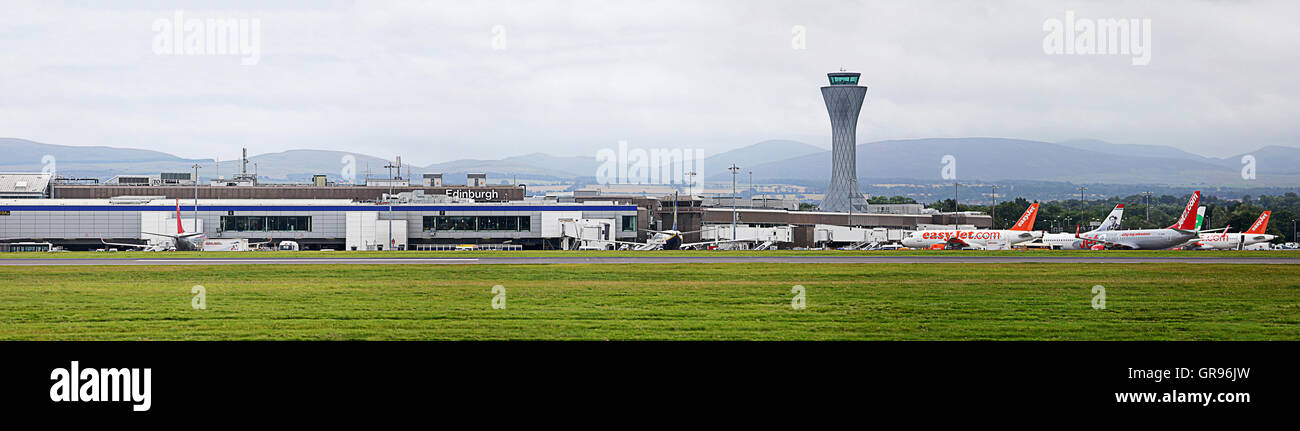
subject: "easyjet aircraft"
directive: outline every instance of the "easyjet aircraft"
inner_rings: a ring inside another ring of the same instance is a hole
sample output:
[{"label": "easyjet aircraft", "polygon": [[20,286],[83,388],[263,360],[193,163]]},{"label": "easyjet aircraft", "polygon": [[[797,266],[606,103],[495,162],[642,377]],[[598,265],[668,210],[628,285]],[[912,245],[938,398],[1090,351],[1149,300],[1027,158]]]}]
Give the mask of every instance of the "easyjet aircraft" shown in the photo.
[{"label": "easyjet aircraft", "polygon": [[1197,249],[1240,249],[1250,245],[1273,240],[1277,236],[1265,234],[1271,211],[1265,211],[1245,233],[1226,233],[1208,234],[1202,233],[1199,240],[1195,241]]},{"label": "easyjet aircraft", "polygon": [[[142,232],[142,233],[170,238],[172,241],[170,248],[179,251],[202,251],[206,235],[200,232],[192,233],[185,233],[182,226],[179,199],[176,203],[177,234],[169,234]],[[130,247],[139,247],[146,251],[158,251],[164,249],[161,245],[141,244],[107,243],[101,237],[101,242],[107,245],[123,246]]]},{"label": "easyjet aircraft", "polygon": [[1039,203],[1033,203],[1011,229],[1003,230],[987,230],[983,229],[967,230],[923,230],[913,232],[902,240],[902,245],[911,248],[928,248],[937,244],[944,244],[950,248],[986,249],[995,244],[1008,246],[1043,237],[1043,232],[1032,231],[1038,211]]},{"label": "easyjet aircraft", "polygon": [[1159,250],[1168,249],[1185,243],[1199,235],[1196,229],[1196,214],[1200,198],[1200,191],[1195,191],[1177,222],[1168,228],[1162,229],[1144,229],[1081,233],[1076,235],[1080,239],[1098,243],[1109,249],[1128,249]]}]

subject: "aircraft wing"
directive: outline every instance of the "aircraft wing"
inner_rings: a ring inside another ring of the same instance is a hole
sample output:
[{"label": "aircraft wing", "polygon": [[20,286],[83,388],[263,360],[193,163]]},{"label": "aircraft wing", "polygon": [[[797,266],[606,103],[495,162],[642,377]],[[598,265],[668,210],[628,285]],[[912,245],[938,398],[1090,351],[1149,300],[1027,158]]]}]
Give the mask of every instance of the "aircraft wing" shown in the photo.
[{"label": "aircraft wing", "polygon": [[127,247],[131,247],[146,248],[153,247],[153,245],[147,244],[139,244],[117,243],[110,243],[106,242],[103,238],[99,238],[104,245],[118,246]]},{"label": "aircraft wing", "polygon": [[722,240],[706,241],[690,243],[684,243],[679,246],[681,247],[691,247],[699,245],[724,243],[737,242],[752,241],[750,240]]},{"label": "aircraft wing", "polygon": [[978,250],[982,249],[984,248],[976,245],[954,237],[949,239],[946,243],[947,246],[962,246]]},{"label": "aircraft wing", "polygon": [[146,232],[140,232],[143,234],[153,235],[160,236],[168,237],[176,239],[179,238],[187,238],[202,235],[202,233],[188,233],[180,235],[172,234],[166,234]]},{"label": "aircraft wing", "polygon": [[595,241],[615,243],[616,244],[623,244],[637,246],[639,246],[652,245],[648,243],[629,241],[610,240],[610,241],[599,240],[595,240]]}]

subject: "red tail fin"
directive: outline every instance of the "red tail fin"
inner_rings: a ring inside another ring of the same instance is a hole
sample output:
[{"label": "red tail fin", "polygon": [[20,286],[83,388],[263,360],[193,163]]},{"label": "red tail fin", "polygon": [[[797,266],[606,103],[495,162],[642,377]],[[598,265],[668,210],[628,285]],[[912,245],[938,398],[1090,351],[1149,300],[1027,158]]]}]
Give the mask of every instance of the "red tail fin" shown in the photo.
[{"label": "red tail fin", "polygon": [[1027,231],[1032,230],[1036,219],[1039,205],[1038,203],[1034,203],[1029,207],[1015,225],[1009,230],[1022,231]]},{"label": "red tail fin", "polygon": [[176,201],[176,209],[177,231],[178,235],[184,233],[181,218],[181,214],[179,204],[179,198]]},{"label": "red tail fin", "polygon": [[1193,230],[1196,228],[1196,214],[1200,198],[1200,191],[1194,191],[1184,211],[1176,223],[1168,228],[1174,229]]},{"label": "red tail fin", "polygon": [[1265,233],[1266,229],[1271,213],[1271,211],[1264,211],[1261,215],[1245,234],[1261,234]]}]

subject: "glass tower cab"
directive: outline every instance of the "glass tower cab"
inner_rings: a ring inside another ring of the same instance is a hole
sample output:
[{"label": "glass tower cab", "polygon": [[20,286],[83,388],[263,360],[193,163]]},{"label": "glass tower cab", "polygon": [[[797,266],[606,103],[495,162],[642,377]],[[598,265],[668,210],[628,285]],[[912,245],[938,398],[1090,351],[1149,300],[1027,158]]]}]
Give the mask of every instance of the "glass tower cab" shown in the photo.
[{"label": "glass tower cab", "polygon": [[854,86],[858,85],[860,73],[852,72],[831,72],[833,73],[828,73],[829,85],[835,86],[840,85],[845,85]]}]

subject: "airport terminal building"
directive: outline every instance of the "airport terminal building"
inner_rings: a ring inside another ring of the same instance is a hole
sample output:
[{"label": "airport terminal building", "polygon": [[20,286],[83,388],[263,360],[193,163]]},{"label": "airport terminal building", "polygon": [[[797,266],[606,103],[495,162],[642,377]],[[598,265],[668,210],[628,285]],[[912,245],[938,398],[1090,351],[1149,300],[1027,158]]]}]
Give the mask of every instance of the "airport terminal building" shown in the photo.
[{"label": "airport terminal building", "polygon": [[474,244],[508,244],[541,249],[558,247],[561,234],[561,219],[609,219],[615,231],[611,236],[623,240],[636,240],[638,225],[638,206],[608,202],[563,203],[538,199],[502,202],[477,202],[466,199],[431,199],[405,192],[390,202],[365,202],[343,199],[212,199],[180,200],[157,197],[121,197],[106,199],[0,199],[0,240],[46,242],[73,250],[105,249],[104,241],[143,244],[153,233],[176,234],[178,203],[181,223],[187,233],[201,231],[211,238],[247,239],[251,242],[292,240],[305,249],[364,250],[432,248],[439,245]]}]

